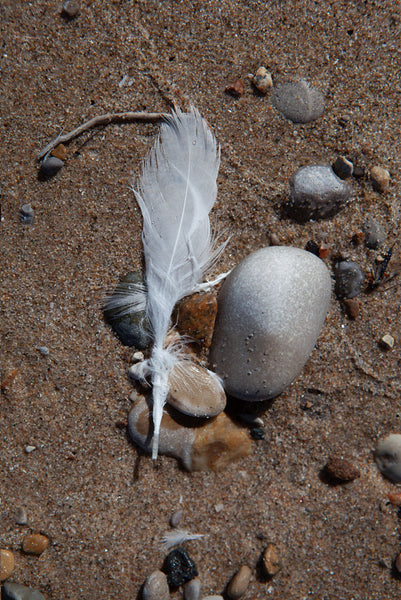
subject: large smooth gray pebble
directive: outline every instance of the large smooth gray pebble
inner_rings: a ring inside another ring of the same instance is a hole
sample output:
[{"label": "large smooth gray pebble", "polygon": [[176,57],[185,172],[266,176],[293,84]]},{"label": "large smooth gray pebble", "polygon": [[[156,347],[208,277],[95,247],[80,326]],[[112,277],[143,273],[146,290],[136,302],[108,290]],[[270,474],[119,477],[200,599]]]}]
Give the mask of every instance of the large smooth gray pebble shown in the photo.
[{"label": "large smooth gray pebble", "polygon": [[384,475],[395,483],[401,483],[401,434],[391,434],[381,441],[379,444],[375,454],[375,459],[378,466],[383,475]]},{"label": "large smooth gray pebble", "polygon": [[222,379],[226,390],[231,395],[243,400],[258,401],[274,397],[282,392],[299,374],[313,349],[324,322],[331,296],[331,277],[323,261],[307,251],[290,247],[269,247],[257,251],[245,258],[228,276],[220,292],[218,314],[211,349],[211,366]]},{"label": "large smooth gray pebble", "polygon": [[351,189],[347,183],[338,177],[334,172],[331,167],[323,165],[310,165],[300,168],[290,177],[290,200],[286,207],[289,216],[300,222],[305,222],[311,219],[315,220],[331,218],[339,212],[347,203],[351,197]]},{"label": "large smooth gray pebble", "polygon": [[45,600],[45,597],[39,590],[25,586],[24,585],[10,582],[4,582],[2,588],[2,594],[1,596],[2,600]]}]

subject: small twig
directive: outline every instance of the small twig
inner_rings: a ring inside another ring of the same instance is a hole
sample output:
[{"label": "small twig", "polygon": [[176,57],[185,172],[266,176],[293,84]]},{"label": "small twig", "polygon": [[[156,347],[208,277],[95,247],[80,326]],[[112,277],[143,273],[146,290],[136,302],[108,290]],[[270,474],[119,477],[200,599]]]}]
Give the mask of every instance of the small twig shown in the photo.
[{"label": "small twig", "polygon": [[146,122],[144,123],[157,123],[163,120],[167,115],[163,113],[129,112],[124,112],[120,113],[109,113],[97,116],[91,119],[70,132],[62,135],[58,136],[39,152],[38,156],[38,160],[40,160],[56,146],[61,143],[67,143],[80,135],[84,132],[94,127],[105,126],[111,123]]}]

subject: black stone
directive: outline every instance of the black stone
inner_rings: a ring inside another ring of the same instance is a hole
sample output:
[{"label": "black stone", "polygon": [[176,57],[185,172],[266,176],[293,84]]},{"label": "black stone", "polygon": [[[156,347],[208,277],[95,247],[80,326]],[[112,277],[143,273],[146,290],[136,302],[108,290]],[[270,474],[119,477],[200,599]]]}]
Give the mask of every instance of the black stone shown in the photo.
[{"label": "black stone", "polygon": [[365,278],[364,273],[358,264],[352,261],[339,261],[335,267],[335,290],[336,294],[339,299],[349,298],[353,298],[359,295],[364,288]]},{"label": "black stone", "polygon": [[[134,347],[139,350],[145,350],[151,345],[151,338],[148,325],[146,319],[144,310],[136,311],[129,307],[129,298],[132,293],[135,292],[138,285],[143,283],[141,275],[135,271],[127,274],[124,278],[120,280],[112,296],[108,299],[104,308],[104,315],[105,321],[109,324],[116,335],[123,344],[130,347]],[[124,305],[124,299],[128,299],[128,305]]]},{"label": "black stone", "polygon": [[258,441],[256,440],[261,440],[265,438],[265,432],[263,428],[258,428],[256,427],[251,429],[250,434],[253,440]]},{"label": "black stone", "polygon": [[163,569],[167,576],[168,586],[175,587],[182,585],[196,577],[198,573],[195,563],[190,557],[185,549],[181,547],[177,547],[168,554],[164,562]]}]

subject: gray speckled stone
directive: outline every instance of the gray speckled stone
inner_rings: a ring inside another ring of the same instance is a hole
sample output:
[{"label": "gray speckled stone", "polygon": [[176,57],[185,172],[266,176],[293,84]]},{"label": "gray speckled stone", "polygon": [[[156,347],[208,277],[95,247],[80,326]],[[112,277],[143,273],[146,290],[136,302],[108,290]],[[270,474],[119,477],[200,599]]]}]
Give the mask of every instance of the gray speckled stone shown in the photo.
[{"label": "gray speckled stone", "polygon": [[344,260],[337,263],[334,270],[335,278],[335,288],[336,294],[339,299],[349,298],[353,298],[357,296],[362,292],[365,282],[365,276],[360,266],[356,262]]},{"label": "gray speckled stone", "polygon": [[310,165],[300,168],[290,177],[290,200],[286,207],[289,216],[300,222],[305,222],[311,219],[315,220],[331,218],[339,212],[351,198],[351,189],[347,183],[338,177],[330,166],[320,165]]},{"label": "gray speckled stone", "polygon": [[401,434],[391,434],[378,443],[378,447],[375,453],[375,459],[378,466],[383,475],[384,475],[395,483],[401,483]]},{"label": "gray speckled stone", "polygon": [[243,260],[228,276],[219,294],[219,307],[211,351],[211,366],[222,379],[227,392],[233,396],[245,400],[256,401],[271,398],[282,392],[299,374],[313,349],[325,319],[331,297],[331,277],[323,261],[307,251],[290,247],[271,247],[258,250]]},{"label": "gray speckled stone", "polygon": [[323,94],[304,80],[293,82],[287,82],[277,86],[273,92],[272,102],[276,109],[285,117],[295,123],[308,123],[318,118],[323,114],[325,106],[325,102]]},{"label": "gray speckled stone", "polygon": [[45,600],[45,596],[41,592],[36,589],[25,586],[24,585],[10,582],[4,582],[2,588],[2,592],[1,596],[2,600]]}]

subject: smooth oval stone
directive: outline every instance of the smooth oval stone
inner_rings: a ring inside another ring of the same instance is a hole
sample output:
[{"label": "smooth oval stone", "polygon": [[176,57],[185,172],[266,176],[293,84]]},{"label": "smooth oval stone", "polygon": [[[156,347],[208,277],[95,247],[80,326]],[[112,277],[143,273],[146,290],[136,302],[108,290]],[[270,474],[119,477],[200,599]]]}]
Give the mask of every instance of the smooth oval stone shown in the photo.
[{"label": "smooth oval stone", "polygon": [[309,85],[307,81],[301,80],[294,82],[287,82],[277,86],[273,92],[272,102],[274,107],[285,117],[295,123],[308,123],[320,117],[323,113],[325,106],[325,102],[323,94],[318,90]]},{"label": "smooth oval stone", "polygon": [[307,251],[290,247],[268,247],[255,252],[243,260],[228,276],[220,292],[218,313],[211,351],[211,365],[222,380],[227,393],[242,400],[259,401],[271,398],[282,392],[299,374],[313,349],[325,319],[331,297],[331,279],[327,268],[321,260]]},{"label": "smooth oval stone", "polygon": [[219,380],[215,374],[200,366],[190,361],[181,361],[176,364],[171,373],[169,379],[169,394],[166,401],[177,410],[187,415],[195,417],[211,417],[216,416],[223,411],[226,405],[226,396],[223,388]]},{"label": "smooth oval stone", "polygon": [[401,483],[401,434],[392,434],[383,439],[379,444],[375,454],[375,459],[378,466],[383,475],[384,475],[395,483]]},{"label": "smooth oval stone", "polygon": [[290,199],[286,206],[286,209],[289,216],[300,222],[305,222],[311,219],[317,220],[330,218],[334,216],[344,207],[351,197],[351,189],[348,184],[337,176],[331,167],[323,165],[309,165],[300,168],[291,176],[289,184],[290,186]]},{"label": "smooth oval stone", "polygon": [[169,600],[170,596],[169,588],[166,574],[159,570],[156,570],[148,577],[144,585],[142,594],[143,600]]}]

